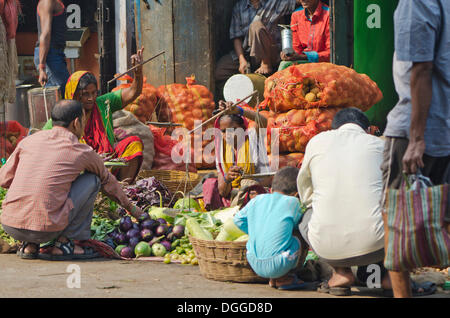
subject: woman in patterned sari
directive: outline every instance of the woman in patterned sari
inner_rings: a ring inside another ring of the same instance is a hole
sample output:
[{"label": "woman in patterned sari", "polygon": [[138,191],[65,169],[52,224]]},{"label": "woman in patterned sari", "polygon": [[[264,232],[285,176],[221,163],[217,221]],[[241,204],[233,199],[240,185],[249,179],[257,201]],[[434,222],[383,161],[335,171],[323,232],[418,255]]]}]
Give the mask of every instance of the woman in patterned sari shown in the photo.
[{"label": "woman in patterned sari", "polygon": [[[116,111],[121,110],[134,100],[141,94],[143,83],[142,66],[135,69],[134,76],[134,80],[131,86],[117,91],[98,96],[97,80],[92,73],[85,71],[77,71],[70,76],[66,85],[65,95],[65,99],[74,99],[81,102],[86,113],[86,125],[84,135],[80,141],[90,145],[95,151],[108,157],[114,159],[120,158],[126,162],[127,166],[116,168],[112,171],[119,181],[129,183],[133,183],[138,173],[143,160],[143,145],[141,139],[136,136],[130,136],[117,142],[114,135],[112,114]],[[138,54],[132,56],[132,66],[142,62],[142,58],[143,48],[136,53]],[[51,120],[45,125],[44,129],[48,129],[52,128]]]}]

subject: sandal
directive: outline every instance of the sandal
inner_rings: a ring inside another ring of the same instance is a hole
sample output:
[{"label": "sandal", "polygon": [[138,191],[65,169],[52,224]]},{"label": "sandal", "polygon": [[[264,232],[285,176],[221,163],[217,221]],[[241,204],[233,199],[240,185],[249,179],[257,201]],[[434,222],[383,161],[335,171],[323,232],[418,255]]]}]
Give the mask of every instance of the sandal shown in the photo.
[{"label": "sandal", "polygon": [[351,294],[351,287],[330,287],[328,283],[328,281],[323,281],[319,286],[317,290],[319,292],[323,293],[327,293],[331,295],[338,296],[350,296]]},{"label": "sandal", "polygon": [[[37,259],[39,252],[39,245],[35,243],[25,242],[23,242],[23,244],[19,249],[17,252],[17,254],[20,258],[25,259]],[[32,253],[26,253],[25,250],[27,247],[31,245],[32,244],[36,245],[36,250]]]},{"label": "sandal", "polygon": [[39,253],[38,258],[43,260],[54,261],[59,261],[72,260],[74,257],[74,250],[75,246],[73,242],[74,241],[69,240],[68,241],[64,243],[57,241],[52,242],[46,245],[45,248],[52,247],[56,247],[60,249],[63,253],[62,255],[54,255],[50,253]]},{"label": "sandal", "polygon": [[292,275],[293,279],[292,283],[284,285],[278,286],[274,285],[276,286],[273,287],[279,290],[301,290],[306,288],[307,286],[307,284],[301,280],[295,275]]},{"label": "sandal", "polygon": [[[412,280],[411,281],[411,285],[412,295],[413,297],[417,297],[431,295],[435,293],[437,289],[437,287],[435,283],[429,282],[419,283]],[[387,289],[383,290],[383,296],[388,297],[394,297],[393,292],[393,290],[390,290]],[[420,292],[419,289],[423,289]]]},{"label": "sandal", "polygon": [[85,246],[81,246],[84,252],[83,254],[73,254],[73,259],[83,260],[84,259],[88,259],[99,258],[100,256],[101,255],[97,252],[91,247]]}]

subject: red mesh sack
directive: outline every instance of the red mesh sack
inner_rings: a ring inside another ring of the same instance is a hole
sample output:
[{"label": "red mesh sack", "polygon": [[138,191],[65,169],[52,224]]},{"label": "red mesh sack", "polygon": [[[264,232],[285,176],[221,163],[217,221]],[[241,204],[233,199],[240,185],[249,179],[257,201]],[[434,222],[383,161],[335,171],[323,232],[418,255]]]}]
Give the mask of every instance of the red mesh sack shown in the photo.
[{"label": "red mesh sack", "polygon": [[[131,103],[127,105],[124,109],[134,114],[141,122],[145,123],[151,120],[152,115],[157,105],[158,97],[156,88],[146,82],[146,78],[144,76],[144,82],[141,95],[137,98]],[[116,91],[120,89],[127,88],[131,86],[134,79],[127,75],[124,76],[120,78],[123,80],[127,80],[129,82],[119,85],[111,91]]]},{"label": "red mesh sack", "polygon": [[[186,171],[186,163],[182,161],[183,162],[178,163],[173,160],[172,155],[174,147],[175,147],[176,156],[181,158],[183,155],[183,148],[181,142],[175,140],[169,135],[165,134],[167,128],[160,128],[150,125],[149,126],[154,137],[155,156],[153,162],[152,169],[157,170],[175,170]],[[191,162],[188,166],[189,172],[195,172],[197,171],[192,154]]]},{"label": "red mesh sack", "polygon": [[276,73],[266,79],[265,86],[263,106],[267,106],[273,111],[278,113],[282,112],[286,112],[292,109],[303,109],[334,106],[337,107],[356,107],[366,112],[370,107],[379,102],[383,98],[382,93],[375,82],[370,79],[366,74],[360,74],[348,67],[327,63],[308,63],[306,64],[294,65]]},{"label": "red mesh sack", "polygon": [[[158,93],[160,100],[160,105],[157,110],[158,120],[164,122],[171,122],[181,124],[187,129],[191,130],[195,128],[194,121],[203,122],[212,117],[215,106],[213,95],[205,86],[196,84],[194,76],[186,78],[187,84],[171,84],[158,87]],[[213,140],[204,140],[203,134],[206,129],[214,127],[214,123],[210,122],[202,127],[202,149]],[[198,168],[211,168],[215,166],[215,163],[208,164],[203,157],[203,162],[197,165]],[[193,146],[197,137],[192,133],[191,146]]]},{"label": "red mesh sack", "polygon": [[[278,169],[280,169],[284,167],[289,166],[300,168],[304,157],[304,153],[289,153],[291,154],[279,155],[278,156]],[[269,155],[269,164],[272,165],[274,159],[274,155]]]},{"label": "red mesh sack", "polygon": [[[286,113],[279,114],[274,116],[269,120],[268,139],[268,145],[271,145],[273,132],[271,130],[278,127],[279,141],[278,145],[279,149],[279,153],[292,152],[304,152],[307,144],[311,138],[323,131],[330,130],[334,116],[339,110],[338,108],[323,108],[325,109],[313,108],[315,109],[299,110],[292,110]],[[270,152],[270,147],[268,147],[268,151]]]}]

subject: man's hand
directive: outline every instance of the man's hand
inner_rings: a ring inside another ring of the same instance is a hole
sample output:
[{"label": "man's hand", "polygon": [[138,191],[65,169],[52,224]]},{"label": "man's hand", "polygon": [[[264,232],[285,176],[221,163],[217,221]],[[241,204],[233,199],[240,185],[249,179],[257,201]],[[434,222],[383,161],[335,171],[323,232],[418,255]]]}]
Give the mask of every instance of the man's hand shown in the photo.
[{"label": "man's hand", "polygon": [[239,72],[242,74],[246,74],[247,72],[248,67],[248,63],[246,59],[245,58],[241,58],[239,64]]},{"label": "man's hand", "polygon": [[48,82],[48,78],[47,74],[44,69],[40,69],[39,72],[39,84],[40,82],[41,86],[43,86]]},{"label": "man's hand", "polygon": [[282,51],[281,50],[280,55],[281,59],[284,61],[290,61],[303,60],[307,60],[307,58],[306,54],[302,53],[303,54],[297,54],[295,51],[293,54],[287,55]]},{"label": "man's hand", "polygon": [[419,168],[424,168],[423,157],[425,149],[425,144],[424,140],[414,141],[416,142],[410,141],[406,151],[403,158],[403,169],[406,174],[415,174]]},{"label": "man's hand", "polygon": [[140,208],[136,206],[131,204],[129,209],[127,209],[131,214],[134,218],[138,219],[145,213]]}]

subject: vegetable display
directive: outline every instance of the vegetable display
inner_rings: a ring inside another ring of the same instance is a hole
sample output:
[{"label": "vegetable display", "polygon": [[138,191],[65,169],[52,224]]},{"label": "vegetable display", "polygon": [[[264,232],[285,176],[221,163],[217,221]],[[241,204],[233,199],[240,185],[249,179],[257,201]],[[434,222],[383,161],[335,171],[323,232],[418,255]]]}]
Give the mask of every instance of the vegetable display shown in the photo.
[{"label": "vegetable display", "polygon": [[127,186],[124,190],[131,202],[140,208],[145,210],[151,206],[157,206],[165,204],[169,204],[171,198],[171,194],[165,185],[160,182],[154,177],[151,177],[139,180],[138,180],[135,185],[131,185]]},{"label": "vegetable display", "polygon": [[[5,232],[4,232],[3,228],[0,223],[0,239],[7,243],[9,246],[13,246],[17,244],[19,242],[10,236]],[[7,191],[6,189],[0,187],[0,214],[1,216],[2,208],[2,203],[6,195]]]}]

